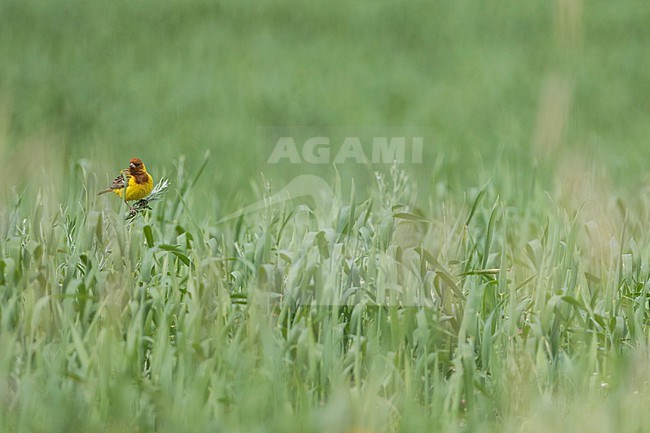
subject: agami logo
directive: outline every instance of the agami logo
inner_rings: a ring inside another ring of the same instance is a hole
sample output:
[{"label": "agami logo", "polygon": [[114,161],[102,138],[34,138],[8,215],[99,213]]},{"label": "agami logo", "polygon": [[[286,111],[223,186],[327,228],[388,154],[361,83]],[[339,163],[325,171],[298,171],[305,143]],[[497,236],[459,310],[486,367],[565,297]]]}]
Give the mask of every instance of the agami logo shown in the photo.
[{"label": "agami logo", "polygon": [[364,138],[353,136],[344,137],[340,142],[335,142],[328,137],[322,136],[316,136],[310,137],[303,141],[298,141],[290,136],[283,136],[278,139],[267,161],[268,164],[290,163],[295,164],[305,163],[310,164],[327,164],[331,163],[340,164],[351,162],[362,164],[370,163],[377,164],[385,164],[404,163],[421,164],[423,157],[423,137],[392,136],[394,137],[382,136]]}]

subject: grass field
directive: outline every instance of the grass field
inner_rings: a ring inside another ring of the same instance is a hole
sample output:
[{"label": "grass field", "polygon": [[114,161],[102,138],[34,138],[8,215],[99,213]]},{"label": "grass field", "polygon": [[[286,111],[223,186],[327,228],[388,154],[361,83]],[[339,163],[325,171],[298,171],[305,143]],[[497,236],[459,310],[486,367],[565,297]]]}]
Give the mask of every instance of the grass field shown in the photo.
[{"label": "grass field", "polygon": [[[374,1],[317,3],[184,0],[150,1],[0,0],[0,154],[4,187],[0,191],[0,432],[307,432],[312,433],[473,432],[650,432],[650,179],[646,173],[650,116],[650,6],[628,1],[481,2]],[[157,180],[168,177],[172,187],[151,211],[128,223],[118,198],[96,195],[134,155],[142,158]],[[371,137],[403,134],[425,137],[421,160],[399,164],[333,160],[347,135],[363,137],[364,152]],[[300,153],[306,136],[330,136],[332,157],[323,164],[270,162],[278,135],[294,135]]]}]

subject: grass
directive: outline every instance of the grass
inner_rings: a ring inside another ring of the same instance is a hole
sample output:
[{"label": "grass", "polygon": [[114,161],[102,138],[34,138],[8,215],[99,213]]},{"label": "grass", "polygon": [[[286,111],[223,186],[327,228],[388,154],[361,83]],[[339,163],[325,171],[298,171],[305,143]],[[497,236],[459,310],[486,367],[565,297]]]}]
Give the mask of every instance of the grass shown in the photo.
[{"label": "grass", "polygon": [[[153,204],[153,212],[128,224],[111,208],[97,210],[97,198],[78,186],[71,203],[90,203],[90,208],[55,206],[42,196],[42,205],[26,214],[18,196],[3,216],[2,269],[2,408],[0,421],[8,431],[176,431],[189,428],[215,431],[349,431],[358,425],[370,431],[450,430],[455,431],[528,431],[547,429],[545,412],[557,419],[556,431],[589,423],[597,431],[613,426],[624,431],[644,430],[648,420],[640,408],[647,401],[648,241],[641,213],[618,214],[617,237],[604,247],[594,233],[593,221],[581,223],[582,214],[547,205],[525,211],[509,208],[491,184],[460,204],[433,195],[430,208],[417,214],[407,174],[396,169],[381,177],[367,200],[360,201],[335,188],[333,204],[323,219],[312,218],[309,206],[286,203],[221,226],[195,224],[183,209],[189,198],[178,195]],[[546,203],[543,190],[535,186],[531,203]],[[178,178],[174,182],[180,191],[192,179]]]},{"label": "grass", "polygon": [[[473,6],[460,2],[399,6],[386,2],[297,6],[290,2],[101,2],[0,1],[0,157],[6,169],[0,211],[0,430],[14,432],[159,432],[196,431],[352,433],[435,431],[474,432],[646,431],[650,429],[649,338],[650,242],[647,225],[650,208],[644,162],[647,134],[647,7],[566,1],[521,5],[501,0]],[[274,144],[264,138],[268,127],[332,132],[412,129],[434,131],[421,164],[390,165],[265,164]],[[124,205],[115,198],[95,195],[114,175],[121,162],[138,154],[156,178],[168,177],[172,186],[150,211],[126,222]],[[285,201],[286,191],[314,194]]]}]

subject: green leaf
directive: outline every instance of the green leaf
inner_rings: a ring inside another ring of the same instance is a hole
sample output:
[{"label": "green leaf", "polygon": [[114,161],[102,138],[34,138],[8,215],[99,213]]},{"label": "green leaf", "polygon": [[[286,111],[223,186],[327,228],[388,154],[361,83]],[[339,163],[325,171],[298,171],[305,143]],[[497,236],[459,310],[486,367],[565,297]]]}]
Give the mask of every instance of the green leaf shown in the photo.
[{"label": "green leaf", "polygon": [[154,246],[154,242],[152,229],[150,225],[146,225],[143,227],[143,231],[147,245],[150,249]]},{"label": "green leaf", "polygon": [[191,261],[187,255],[182,251],[178,245],[165,244],[161,244],[157,246],[161,250],[170,252],[173,254],[187,266],[189,267],[191,265]]},{"label": "green leaf", "polygon": [[465,225],[468,226],[472,219],[479,205],[483,198],[486,193],[487,188],[487,184],[477,195],[470,210],[470,212],[467,219],[466,220]]}]

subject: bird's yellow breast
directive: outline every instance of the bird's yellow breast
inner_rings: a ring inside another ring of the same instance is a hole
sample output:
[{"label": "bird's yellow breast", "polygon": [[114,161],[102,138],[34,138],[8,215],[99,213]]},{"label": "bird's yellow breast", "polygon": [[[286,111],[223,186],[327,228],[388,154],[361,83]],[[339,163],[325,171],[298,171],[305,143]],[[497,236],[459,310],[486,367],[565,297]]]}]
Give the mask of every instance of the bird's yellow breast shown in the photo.
[{"label": "bird's yellow breast", "polygon": [[[129,177],[127,186],[126,191],[126,201],[139,200],[146,197],[152,191],[153,187],[153,179],[151,175],[147,174],[148,178],[146,182],[141,183],[137,183],[134,177],[132,176]],[[123,188],[118,189],[114,189],[114,193],[123,198]]]}]

